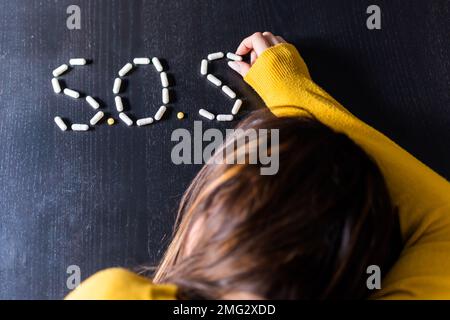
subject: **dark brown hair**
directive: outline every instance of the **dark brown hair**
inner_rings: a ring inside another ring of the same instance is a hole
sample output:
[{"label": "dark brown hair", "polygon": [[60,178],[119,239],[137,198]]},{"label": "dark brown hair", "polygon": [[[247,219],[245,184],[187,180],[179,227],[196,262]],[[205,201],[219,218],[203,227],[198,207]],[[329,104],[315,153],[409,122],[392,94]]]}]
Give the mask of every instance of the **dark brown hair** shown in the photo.
[{"label": "dark brown hair", "polygon": [[[203,299],[220,299],[232,292],[246,292],[270,299],[333,299],[364,298],[368,296],[366,267],[377,264],[385,275],[398,255],[401,245],[398,217],[393,208],[383,177],[374,161],[357,145],[345,135],[334,131],[311,118],[277,118],[265,111],[257,111],[237,126],[242,129],[279,129],[279,171],[275,176],[260,175],[260,165],[240,164],[208,164],[203,167],[187,190],[180,205],[173,239],[156,273],[154,281],[175,283],[180,287],[180,298]],[[186,253],[186,243],[194,225],[201,218],[201,226],[196,232],[191,252]]]}]

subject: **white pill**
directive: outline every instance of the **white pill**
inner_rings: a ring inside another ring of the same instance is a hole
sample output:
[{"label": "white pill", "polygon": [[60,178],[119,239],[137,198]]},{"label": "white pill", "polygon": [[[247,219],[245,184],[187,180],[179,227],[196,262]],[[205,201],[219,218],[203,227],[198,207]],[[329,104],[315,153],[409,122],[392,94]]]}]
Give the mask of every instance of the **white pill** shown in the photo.
[{"label": "white pill", "polygon": [[232,121],[234,117],[232,116],[234,115],[224,114],[219,114],[219,116],[218,114],[216,118],[217,120],[218,121]]},{"label": "white pill", "polygon": [[54,70],[53,71],[52,73],[54,77],[58,77],[64,73],[69,69],[69,66],[66,64],[64,64]]},{"label": "white pill", "polygon": [[54,92],[58,94],[61,93],[62,90],[59,82],[57,78],[53,78],[51,82],[52,82],[52,84]]},{"label": "white pill", "polygon": [[231,112],[234,115],[236,115],[239,111],[241,107],[243,102],[242,101],[241,99],[237,99],[235,102]]},{"label": "white pill", "polygon": [[118,73],[120,77],[123,77],[131,71],[133,67],[133,64],[129,63],[126,64],[126,65],[122,67],[122,68]]},{"label": "white pill", "polygon": [[217,53],[212,53],[207,56],[208,60],[211,60],[209,61],[220,59],[224,57],[224,53],[222,52],[215,52]]},{"label": "white pill", "polygon": [[168,109],[164,106],[161,106],[157,112],[154,117],[156,121],[162,120],[161,119],[166,111]]},{"label": "white pill", "polygon": [[118,78],[116,78],[114,82],[113,91],[114,94],[118,94],[120,92],[122,83],[122,79]]},{"label": "white pill", "polygon": [[165,88],[169,86],[169,82],[168,77],[166,72],[161,72],[160,75],[161,83],[164,88]]},{"label": "white pill", "polygon": [[124,113],[122,112],[118,114],[120,115],[119,116],[122,121],[128,126],[132,126],[133,125],[133,121]]},{"label": "white pill", "polygon": [[80,97],[80,93],[74,90],[67,88],[66,87],[63,91],[65,95],[66,95],[75,99],[78,99]]},{"label": "white pill", "polygon": [[86,124],[72,124],[71,127],[72,131],[87,131],[89,130],[89,126]]},{"label": "white pill", "polygon": [[54,118],[54,120],[57,125],[62,131],[66,131],[68,127],[67,126],[64,121],[63,121],[61,117],[58,116]]},{"label": "white pill", "polygon": [[72,66],[78,66],[85,65],[87,64],[87,60],[83,58],[74,58],[69,60],[69,64]]},{"label": "white pill", "polygon": [[204,109],[200,109],[199,112],[199,113],[201,116],[210,120],[214,120],[215,116],[210,112]]},{"label": "white pill", "polygon": [[208,61],[205,59],[204,58],[201,62],[201,66],[200,71],[201,75],[207,75],[208,71]]},{"label": "white pill", "polygon": [[101,111],[97,112],[92,118],[91,117],[90,124],[93,126],[97,124],[104,116],[104,113]]},{"label": "white pill", "polygon": [[152,58],[152,62],[154,66],[158,72],[162,72],[163,70],[163,69],[162,65],[160,61],[157,57],[153,57],[155,58]]},{"label": "white pill", "polygon": [[124,109],[123,104],[122,98],[120,96],[116,96],[115,98],[115,102],[116,110],[119,112],[123,112]]},{"label": "white pill", "polygon": [[236,94],[233,90],[228,87],[229,86],[224,85],[222,88],[222,91],[232,99],[236,98]]},{"label": "white pill", "polygon": [[152,124],[154,120],[152,119],[154,118],[149,117],[147,118],[145,118],[137,120],[136,124],[139,126],[143,126],[147,125]]},{"label": "white pill", "polygon": [[137,65],[147,65],[151,63],[149,62],[151,62],[149,58],[135,58],[133,61],[134,64]]},{"label": "white pill", "polygon": [[218,79],[218,78],[211,74],[208,74],[207,77],[208,80],[215,85],[219,87],[220,86],[222,85],[222,81]]},{"label": "white pill", "polygon": [[163,104],[168,104],[170,102],[169,91],[167,88],[163,88],[162,91],[162,100]]},{"label": "white pill", "polygon": [[236,54],[229,52],[228,52],[226,56],[229,59],[235,61],[241,61],[243,60],[242,56],[240,56]]},{"label": "white pill", "polygon": [[87,103],[94,109],[98,109],[100,106],[100,105],[95,99],[90,96],[87,96],[86,99]]}]

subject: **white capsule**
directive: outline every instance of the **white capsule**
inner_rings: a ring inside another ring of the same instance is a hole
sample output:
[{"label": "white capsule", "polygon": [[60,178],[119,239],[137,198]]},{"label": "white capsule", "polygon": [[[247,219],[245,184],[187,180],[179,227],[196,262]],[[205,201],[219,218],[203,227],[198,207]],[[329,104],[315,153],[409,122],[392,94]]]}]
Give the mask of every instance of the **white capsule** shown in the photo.
[{"label": "white capsule", "polygon": [[66,95],[75,99],[78,99],[80,97],[80,93],[74,90],[67,88],[66,87],[63,91],[65,95]]},{"label": "white capsule", "polygon": [[74,58],[69,60],[69,64],[72,66],[80,66],[85,65],[87,64],[87,60],[83,58]]},{"label": "white capsule", "polygon": [[199,112],[199,113],[201,116],[210,120],[214,120],[215,116],[210,112],[204,109],[200,109]]},{"label": "white capsule", "polygon": [[215,85],[219,87],[220,86],[222,85],[222,81],[218,79],[218,78],[211,74],[208,74],[207,77],[208,80]]},{"label": "white capsule", "polygon": [[114,94],[118,94],[120,92],[122,83],[122,79],[118,78],[116,78],[114,82],[113,91]]},{"label": "white capsule", "polygon": [[208,61],[205,59],[204,58],[201,62],[201,66],[200,71],[201,75],[207,75],[208,71]]},{"label": "white capsule", "polygon": [[68,127],[67,126],[64,121],[63,121],[61,117],[58,116],[54,118],[54,120],[57,125],[62,131],[66,131]]},{"label": "white capsule", "polygon": [[152,119],[154,118],[149,117],[147,118],[145,118],[137,120],[136,124],[139,126],[143,126],[147,125],[152,124],[154,120]]},{"label": "white capsule", "polygon": [[58,94],[61,93],[62,90],[58,79],[57,78],[53,78],[51,82],[52,82],[52,84],[54,92]]},{"label": "white capsule", "polygon": [[120,96],[116,96],[115,98],[115,102],[116,110],[119,112],[123,112],[124,109],[123,104],[122,98]]},{"label": "white capsule", "polygon": [[161,119],[166,111],[168,109],[164,106],[161,106],[157,112],[154,117],[156,121],[162,120]]},{"label": "white capsule", "polygon": [[69,69],[69,66],[66,64],[64,64],[54,70],[53,71],[52,73],[55,78],[58,77],[64,73]]},{"label": "white capsule", "polygon": [[118,114],[120,115],[119,116],[122,121],[128,126],[132,126],[133,125],[133,121],[124,113],[122,112]]},{"label": "white capsule", "polygon": [[226,56],[229,59],[235,61],[241,61],[243,60],[242,56],[229,52],[228,52]]},{"label": "white capsule", "polygon": [[235,102],[231,112],[234,115],[236,115],[239,111],[241,107],[243,102],[242,101],[241,99],[237,99]]},{"label": "white capsule", "polygon": [[135,58],[133,61],[134,64],[137,65],[147,65],[151,63],[149,62],[151,62],[149,58]]},{"label": "white capsule", "polygon": [[129,63],[128,63],[122,67],[122,68],[118,73],[120,77],[123,77],[131,71],[133,67],[133,64]]},{"label": "white capsule", "polygon": [[232,121],[234,117],[232,116],[234,115],[224,114],[219,114],[218,116],[217,114],[216,120],[219,121]]},{"label": "white capsule", "polygon": [[71,127],[72,131],[87,131],[89,130],[89,126],[86,124],[72,124]]},{"label": "white capsule", "polygon": [[222,88],[222,91],[232,99],[236,98],[236,94],[233,90],[228,87],[229,86],[224,85]]},{"label": "white capsule", "polygon": [[163,88],[162,91],[162,100],[163,104],[168,104],[170,102],[169,91],[167,88]]},{"label": "white capsule", "polygon": [[161,72],[160,75],[161,83],[164,88],[165,88],[169,86],[169,82],[168,77],[166,72]]},{"label": "white capsule", "polygon": [[222,52],[215,52],[217,53],[212,53],[207,56],[208,60],[211,61],[223,58],[224,57],[224,53]]},{"label": "white capsule", "polygon": [[97,112],[92,118],[91,117],[90,124],[93,126],[97,124],[104,116],[104,113],[101,111]]},{"label": "white capsule", "polygon": [[87,103],[94,109],[98,109],[100,106],[100,105],[93,97],[89,96],[87,96],[86,99]]},{"label": "white capsule", "polygon": [[154,66],[158,72],[162,72],[163,71],[163,67],[160,61],[157,57],[153,57],[155,58],[152,58],[152,62]]}]

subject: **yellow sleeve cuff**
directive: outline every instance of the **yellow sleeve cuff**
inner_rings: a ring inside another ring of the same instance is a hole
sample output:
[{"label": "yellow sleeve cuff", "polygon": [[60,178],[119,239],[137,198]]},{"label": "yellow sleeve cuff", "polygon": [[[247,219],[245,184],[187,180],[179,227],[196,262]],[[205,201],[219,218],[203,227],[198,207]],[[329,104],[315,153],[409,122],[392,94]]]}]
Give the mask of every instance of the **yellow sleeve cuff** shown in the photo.
[{"label": "yellow sleeve cuff", "polygon": [[310,80],[310,75],[307,66],[295,47],[290,44],[279,44],[264,51],[258,58],[247,74],[244,79],[261,97],[269,108],[280,100],[279,92],[284,92],[286,83],[303,79]]}]

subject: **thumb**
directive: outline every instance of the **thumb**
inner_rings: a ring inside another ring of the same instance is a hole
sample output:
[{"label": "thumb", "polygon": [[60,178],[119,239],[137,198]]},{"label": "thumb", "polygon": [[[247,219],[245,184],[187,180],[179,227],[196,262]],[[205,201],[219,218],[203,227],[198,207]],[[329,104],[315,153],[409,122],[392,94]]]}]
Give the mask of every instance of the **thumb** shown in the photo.
[{"label": "thumb", "polygon": [[250,65],[249,64],[245,62],[233,61],[229,61],[228,64],[229,67],[238,73],[244,78],[250,69]]}]

